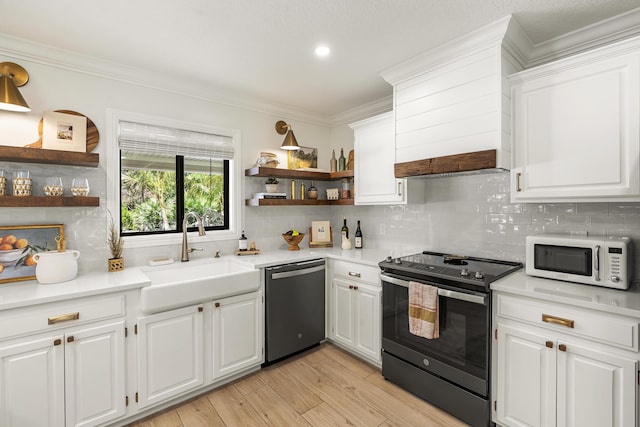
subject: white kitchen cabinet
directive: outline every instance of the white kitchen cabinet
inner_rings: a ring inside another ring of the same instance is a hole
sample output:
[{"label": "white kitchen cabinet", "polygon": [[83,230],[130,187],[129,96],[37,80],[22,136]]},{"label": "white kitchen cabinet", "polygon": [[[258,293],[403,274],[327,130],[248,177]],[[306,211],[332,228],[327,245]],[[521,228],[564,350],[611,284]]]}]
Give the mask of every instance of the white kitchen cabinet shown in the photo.
[{"label": "white kitchen cabinet", "polygon": [[263,303],[262,292],[254,292],[214,301],[212,311],[212,380],[217,380],[261,363],[263,358],[262,345],[263,317]]},{"label": "white kitchen cabinet", "polygon": [[511,202],[584,201],[640,201],[640,167],[637,160],[640,155],[640,39],[636,38],[518,73],[510,77],[512,89],[512,143]]},{"label": "white kitchen cabinet", "polygon": [[[637,353],[602,344],[601,335],[624,338],[618,344],[624,346],[624,340],[628,341],[628,349],[634,349],[637,344],[637,323],[630,319],[615,319],[607,320],[605,316],[558,305],[497,295],[497,349],[496,420],[499,425],[512,427],[529,426],[612,427],[636,426],[637,374]],[[590,325],[587,320],[594,316],[596,320]]]},{"label": "white kitchen cabinet", "polygon": [[378,270],[364,265],[340,261],[330,260],[332,278],[330,291],[331,295],[330,314],[330,339],[344,348],[380,366],[381,362],[381,288],[378,282]]},{"label": "white kitchen cabinet", "polygon": [[124,415],[126,407],[125,374],[126,351],[125,346],[124,295],[111,295],[99,297],[80,299],[0,312],[0,423],[3,427],[20,426],[88,426],[103,425]]},{"label": "white kitchen cabinet", "polygon": [[409,202],[419,203],[424,201],[424,181],[409,181],[405,179],[395,178],[394,168],[395,158],[395,133],[393,112],[388,112],[349,125],[354,131],[354,148],[355,152],[354,181],[355,205],[405,204]]},{"label": "white kitchen cabinet", "polygon": [[138,356],[138,408],[143,408],[179,395],[203,385],[204,381],[203,367],[204,359],[203,343],[205,338],[203,329],[204,321],[204,305],[195,305],[139,318],[137,324]]}]

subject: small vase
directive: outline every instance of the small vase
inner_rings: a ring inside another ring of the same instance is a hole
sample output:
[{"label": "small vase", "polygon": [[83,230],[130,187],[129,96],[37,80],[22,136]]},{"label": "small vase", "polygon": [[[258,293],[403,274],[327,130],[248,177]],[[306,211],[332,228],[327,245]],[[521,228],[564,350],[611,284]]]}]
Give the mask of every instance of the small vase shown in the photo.
[{"label": "small vase", "polygon": [[125,258],[122,257],[118,258],[112,258],[108,259],[108,271],[111,272],[119,271],[124,269],[124,259]]}]

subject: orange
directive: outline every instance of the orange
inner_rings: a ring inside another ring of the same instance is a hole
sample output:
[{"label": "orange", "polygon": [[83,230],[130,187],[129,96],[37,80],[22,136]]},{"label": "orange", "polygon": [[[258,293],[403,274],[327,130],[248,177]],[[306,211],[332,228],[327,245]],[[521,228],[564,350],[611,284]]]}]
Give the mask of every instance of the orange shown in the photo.
[{"label": "orange", "polygon": [[34,266],[36,264],[32,256],[30,254],[23,263],[27,266]]},{"label": "orange", "polygon": [[21,238],[16,241],[14,245],[14,248],[19,249],[25,248],[28,244],[28,243],[27,239]]},{"label": "orange", "polygon": [[9,244],[0,244],[0,251],[13,250],[13,245]]},{"label": "orange", "polygon": [[1,243],[3,244],[7,244],[14,245],[12,244],[16,243],[17,239],[16,237],[12,235],[4,236]]}]

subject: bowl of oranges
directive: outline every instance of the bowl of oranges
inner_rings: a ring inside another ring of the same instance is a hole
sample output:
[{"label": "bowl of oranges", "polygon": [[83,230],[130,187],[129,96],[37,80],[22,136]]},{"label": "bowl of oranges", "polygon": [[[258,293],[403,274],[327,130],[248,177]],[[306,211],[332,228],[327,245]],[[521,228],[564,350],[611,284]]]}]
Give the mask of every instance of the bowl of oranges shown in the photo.
[{"label": "bowl of oranges", "polygon": [[27,249],[28,243],[27,239],[22,238],[18,238],[13,235],[8,235],[1,238],[0,243],[0,263],[11,263],[17,261],[24,253]]}]

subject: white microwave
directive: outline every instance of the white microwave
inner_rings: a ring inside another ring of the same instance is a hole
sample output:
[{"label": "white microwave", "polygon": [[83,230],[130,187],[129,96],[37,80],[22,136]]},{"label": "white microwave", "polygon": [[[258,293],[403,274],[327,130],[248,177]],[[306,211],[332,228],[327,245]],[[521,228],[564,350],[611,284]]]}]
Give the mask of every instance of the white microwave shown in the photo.
[{"label": "white microwave", "polygon": [[526,265],[525,272],[529,275],[560,280],[619,289],[628,289],[633,273],[633,245],[631,239],[627,237],[603,237],[597,238],[556,235],[534,235],[526,237]]}]

